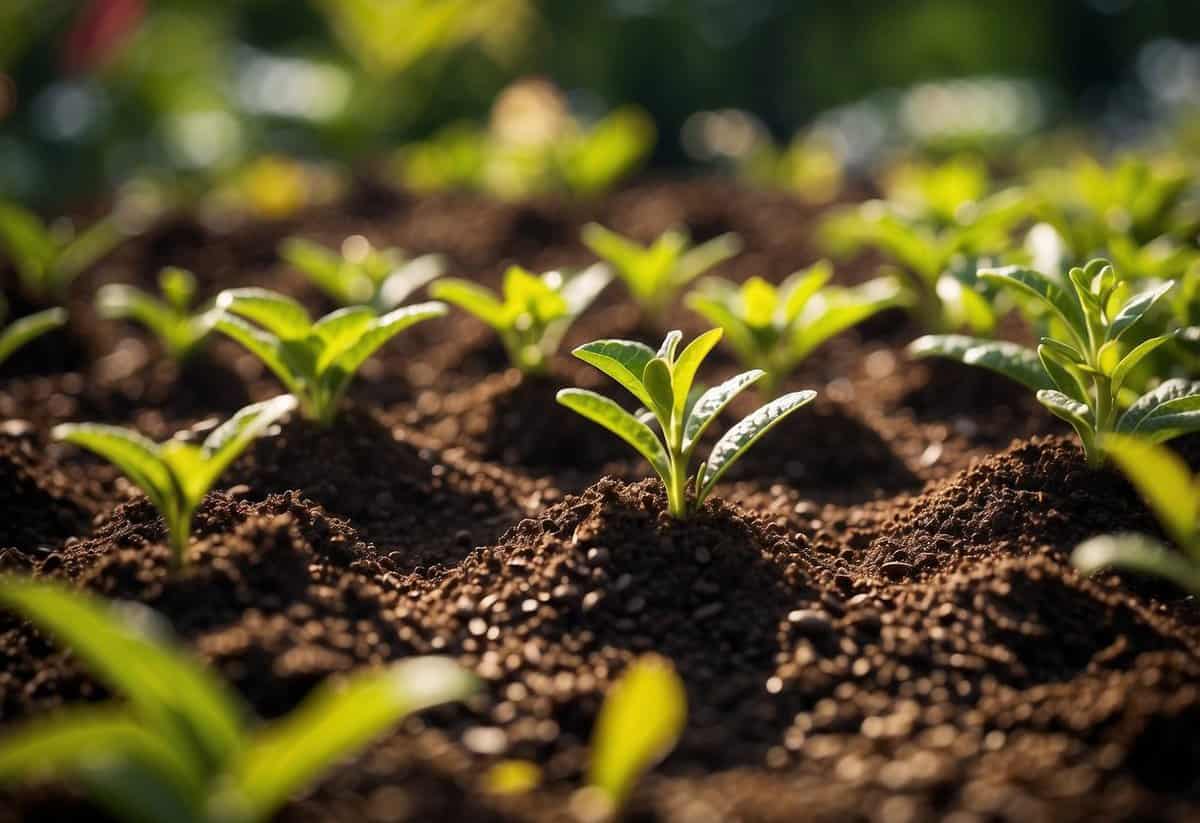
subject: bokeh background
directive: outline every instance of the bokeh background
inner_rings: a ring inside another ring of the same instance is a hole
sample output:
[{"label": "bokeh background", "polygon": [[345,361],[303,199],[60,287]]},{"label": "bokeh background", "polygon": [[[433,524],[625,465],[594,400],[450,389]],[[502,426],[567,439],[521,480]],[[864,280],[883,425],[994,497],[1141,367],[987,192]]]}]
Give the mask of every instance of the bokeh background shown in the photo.
[{"label": "bokeh background", "polygon": [[637,104],[654,119],[658,136],[648,163],[667,174],[711,162],[736,161],[767,138],[783,145],[798,133],[822,134],[848,165],[867,163],[883,147],[901,140],[933,147],[975,141],[1021,141],[1030,134],[1085,123],[1102,141],[1130,141],[1187,116],[1200,95],[1200,3],[1195,0],[836,0],[308,0],[3,0],[0,4],[0,194],[47,209],[73,204],[147,173],[177,184],[207,185],[236,173],[264,154],[321,160],[355,168],[455,123],[487,123],[497,96],[517,79],[540,75],[556,84],[573,114],[585,123],[623,104]]}]

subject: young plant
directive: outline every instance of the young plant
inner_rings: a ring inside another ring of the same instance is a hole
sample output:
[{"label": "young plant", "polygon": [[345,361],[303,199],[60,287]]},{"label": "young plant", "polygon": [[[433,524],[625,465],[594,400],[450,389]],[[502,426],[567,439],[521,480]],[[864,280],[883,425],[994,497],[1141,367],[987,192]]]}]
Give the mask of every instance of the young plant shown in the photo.
[{"label": "young plant", "polygon": [[1071,561],[1087,575],[1104,568],[1117,567],[1158,576],[1200,596],[1200,476],[1194,476],[1184,461],[1164,447],[1133,438],[1110,434],[1104,441],[1106,451],[1139,492],[1179,551],[1172,551],[1155,539],[1139,534],[1104,535],[1090,539],[1076,548]]},{"label": "young plant", "polygon": [[735,352],[744,367],[764,370],[765,376],[759,386],[763,394],[774,395],[782,381],[815,349],[825,341],[881,311],[901,303],[902,291],[893,278],[879,278],[852,288],[842,288],[828,285],[834,271],[828,261],[821,261],[808,269],[794,274],[778,287],[755,276],[740,285],[718,278],[707,279],[685,299],[688,307],[724,330],[725,340]]},{"label": "young plant", "polygon": [[1170,282],[1131,296],[1129,284],[1118,282],[1111,266],[1102,260],[1093,260],[1083,268],[1072,268],[1066,288],[1036,271],[1015,267],[981,272],[981,278],[999,287],[1015,289],[1044,304],[1055,320],[1035,351],[1011,342],[986,340],[957,335],[933,335],[920,338],[909,347],[913,355],[942,357],[993,370],[1036,390],[1038,401],[1076,430],[1090,466],[1102,465],[1104,456],[1100,438],[1114,431],[1159,442],[1200,429],[1200,383],[1175,378],[1136,398],[1123,413],[1121,400],[1128,375],[1148,354],[1172,339],[1174,332],[1134,337],[1130,333],[1135,327],[1148,325],[1150,308],[1174,285]]},{"label": "young plant", "polygon": [[192,518],[201,501],[227,467],[255,439],[295,406],[295,400],[290,394],[245,407],[216,429],[199,445],[174,438],[159,445],[135,432],[121,427],[98,424],[61,424],[52,431],[54,437],[87,449],[111,462],[142,490],[159,511],[165,522],[174,565],[177,569],[186,563]]},{"label": "young plant", "polygon": [[38,628],[69,648],[119,700],[68,707],[9,729],[0,739],[0,783],[53,778],[73,778],[116,819],[140,823],[265,823],[292,797],[312,784],[340,761],[357,753],[408,715],[443,703],[466,699],[478,688],[474,677],[446,658],[415,657],[384,668],[364,670],[321,684],[290,714],[266,724],[254,720],[236,693],[198,660],[165,638],[163,620],[139,604],[113,604],[55,584],[0,578],[0,604],[29,618]]},{"label": "young plant", "polygon": [[80,232],[75,232],[69,223],[58,222],[48,225],[32,212],[12,202],[0,201],[0,245],[11,260],[19,277],[22,290],[32,300],[40,302],[63,298],[70,283],[118,244],[122,235],[111,218],[102,219]]},{"label": "young plant", "polygon": [[332,312],[314,323],[304,307],[291,298],[264,289],[244,288],[223,291],[217,298],[218,315],[214,327],[245,347],[271,369],[290,392],[297,397],[303,414],[323,426],[331,425],[335,418],[340,401],[358,369],[380,347],[399,332],[417,323],[446,313],[446,306],[439,302],[427,302],[397,309],[379,317],[368,307],[349,307]]},{"label": "young plant", "polygon": [[353,235],[344,240],[338,253],[301,237],[288,237],[280,246],[280,255],[341,306],[366,305],[381,313],[396,308],[422,287],[442,273],[445,263],[440,256],[430,254],[408,260],[398,248],[375,249],[365,237]]},{"label": "young plant", "polygon": [[595,223],[584,226],[582,240],[598,256],[611,264],[643,311],[652,319],[658,318],[683,287],[704,272],[739,253],[742,241],[735,234],[727,233],[692,248],[686,232],[676,230],[665,232],[650,247],[644,247]]},{"label": "young plant", "polygon": [[106,318],[131,320],[144,326],[155,335],[168,355],[177,361],[182,361],[193,355],[210,332],[215,318],[211,312],[191,313],[196,291],[196,281],[191,273],[181,268],[167,267],[161,271],[158,278],[161,298],[137,288],[122,284],[109,284],[99,290],[96,297],[97,311]]},{"label": "young plant", "polygon": [[430,295],[459,307],[493,328],[499,336],[512,364],[527,374],[545,373],[549,357],[557,351],[560,341],[571,324],[595,299],[611,279],[608,266],[597,264],[569,278],[564,278],[561,272],[553,271],[537,276],[518,266],[511,266],[505,273],[501,296],[469,280],[445,278],[430,286]]},{"label": "young plant", "polygon": [[[66,310],[61,308],[50,308],[18,319],[7,325],[0,328],[0,364],[4,363],[13,353],[36,338],[64,325],[68,319]],[[7,305],[2,296],[0,296],[0,323],[4,322],[8,310]]]},{"label": "young plant", "polygon": [[[633,446],[650,464],[666,486],[669,512],[675,518],[685,518],[702,505],[719,479],[758,439],[796,410],[812,401],[817,394],[812,390],[790,393],[769,402],[739,422],[721,437],[694,476],[694,501],[688,500],[689,464],[704,431],[736,395],[765,376],[762,370],[754,369],[729,379],[693,398],[693,383],[700,364],[723,335],[718,327],[699,336],[676,356],[682,333],[672,330],[657,351],[639,342],[622,340],[599,340],[574,349],[574,355],[610,376],[632,394],[645,409],[635,417],[609,398],[587,390],[570,388],[557,392],[558,402],[606,428]],[[647,423],[657,421],[658,435]]]}]

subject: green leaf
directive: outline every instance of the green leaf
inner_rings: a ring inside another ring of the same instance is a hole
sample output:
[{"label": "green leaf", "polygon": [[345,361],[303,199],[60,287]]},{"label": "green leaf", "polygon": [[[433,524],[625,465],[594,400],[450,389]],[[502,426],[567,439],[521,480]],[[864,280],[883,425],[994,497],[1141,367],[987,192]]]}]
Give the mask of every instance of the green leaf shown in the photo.
[{"label": "green leaf", "polygon": [[[671,369],[666,360],[656,357],[648,363],[643,375],[643,384],[646,390],[654,404],[653,408],[665,431],[669,430],[676,399],[673,392]],[[686,398],[680,400],[681,406]]]},{"label": "green leaf", "polygon": [[1117,341],[1144,316],[1160,298],[1173,288],[1175,282],[1169,281],[1161,285],[1138,294],[1126,303],[1112,320],[1107,329],[1107,341]]},{"label": "green leaf", "polygon": [[810,299],[820,291],[833,278],[833,265],[828,260],[820,260],[807,270],[795,273],[785,281],[779,289],[784,296],[783,319],[788,325],[798,318]]},{"label": "green leaf", "polygon": [[669,662],[654,655],[646,655],[633,662],[606,696],[593,732],[588,780],[590,784],[602,790],[616,812],[623,806],[639,778],[673,749],[686,724],[687,700],[684,685]]},{"label": "green leaf", "polygon": [[32,212],[12,202],[0,201],[0,243],[18,271],[25,289],[41,295],[47,286],[43,281],[47,266],[57,253],[54,241],[40,219]]},{"label": "green leaf", "polygon": [[388,275],[378,287],[373,306],[383,312],[396,308],[418,290],[438,277],[445,269],[445,259],[439,254],[425,254],[417,257],[401,265]]},{"label": "green leaf", "polygon": [[[1125,434],[1134,434],[1152,430],[1150,419],[1163,413],[1168,405],[1177,401],[1195,397],[1200,394],[1200,381],[1191,381],[1179,378],[1166,381],[1156,388],[1142,395],[1119,419],[1116,426],[1116,431]],[[1182,411],[1177,406],[1173,411]]]},{"label": "green leaf", "polygon": [[952,319],[953,327],[965,327],[977,333],[987,333],[994,327],[996,319],[994,311],[986,298],[951,274],[943,274],[936,280],[935,291],[946,315]]},{"label": "green leaf", "polygon": [[505,331],[511,326],[511,320],[503,304],[486,288],[466,280],[455,278],[441,278],[429,288],[430,297],[448,302],[466,311],[497,331]]},{"label": "green leaf", "polygon": [[1033,390],[1048,389],[1052,384],[1036,352],[1012,342],[987,340],[959,335],[928,335],[917,339],[907,347],[911,355],[917,358],[935,356],[989,369],[1016,381]]},{"label": "green leaf", "polygon": [[646,366],[656,355],[654,350],[640,342],[610,339],[596,341],[582,345],[573,351],[574,356],[592,365],[622,385],[643,405],[649,408],[655,405],[641,383]]},{"label": "green leaf", "polygon": [[255,323],[282,340],[302,338],[309,334],[313,324],[310,316],[303,306],[293,299],[269,290],[257,288],[241,288],[222,291],[216,301],[217,308],[234,313]]},{"label": "green leaf", "polygon": [[206,459],[206,488],[211,486],[237,456],[241,454],[250,443],[259,437],[280,418],[295,408],[297,404],[296,398],[288,393],[268,400],[246,406],[209,434],[203,443]]},{"label": "green leaf", "polygon": [[672,389],[674,397],[674,407],[672,411],[674,419],[683,421],[686,403],[700,365],[722,337],[722,329],[716,328],[699,335],[686,346],[676,361],[672,370]]},{"label": "green leaf", "polygon": [[682,332],[678,330],[672,330],[667,334],[659,348],[656,357],[666,360],[669,364],[674,362],[678,346],[682,338]]},{"label": "green leaf", "polygon": [[160,271],[158,279],[160,289],[167,304],[177,312],[182,313],[188,311],[195,296],[197,288],[196,279],[192,273],[184,269],[173,266],[167,266]]},{"label": "green leaf", "polygon": [[694,404],[685,426],[683,445],[684,452],[689,453],[710,424],[732,400],[746,388],[761,379],[766,374],[762,370],[754,369],[735,376],[704,392]]},{"label": "green leaf", "polygon": [[1056,390],[1039,390],[1036,396],[1037,400],[1053,414],[1071,425],[1081,440],[1085,452],[1090,464],[1096,461],[1096,433],[1091,410],[1088,406]]},{"label": "green leaf", "polygon": [[146,608],[130,604],[112,605],[59,585],[8,578],[0,580],[0,604],[21,613],[68,648],[108,687],[126,698],[143,721],[168,738],[180,757],[186,756],[200,769],[216,769],[239,751],[242,744],[240,701],[199,662],[165,644],[156,616]]},{"label": "green leaf", "polygon": [[1013,286],[1041,300],[1058,315],[1076,339],[1076,343],[1081,346],[1085,345],[1085,339],[1079,335],[1085,326],[1082,310],[1071,295],[1060,286],[1039,272],[1016,266],[1001,268],[980,270],[978,274],[980,279],[998,286]]},{"label": "green leaf", "polygon": [[612,278],[611,269],[605,264],[597,263],[566,279],[560,291],[569,308],[569,314],[573,317],[578,316],[589,307],[610,282]]},{"label": "green leaf", "polygon": [[519,266],[510,266],[505,273],[503,288],[506,308],[514,319],[524,313],[528,313],[543,324],[567,316],[570,308],[564,297],[541,277],[532,274]]},{"label": "green leaf", "polygon": [[256,328],[235,315],[224,313],[216,315],[213,328],[231,338],[252,353],[270,369],[290,391],[299,395],[305,392],[306,384],[303,375],[296,374],[285,357],[284,342],[274,335]]},{"label": "green leaf", "polygon": [[1110,377],[1114,392],[1120,390],[1132,369],[1136,367],[1147,355],[1162,345],[1176,337],[1176,333],[1172,333],[1148,339],[1140,343],[1127,353],[1117,364]]},{"label": "green leaf", "polygon": [[646,251],[643,247],[596,223],[589,223],[582,229],[582,239],[584,244],[599,257],[611,263],[624,278],[628,279],[641,268]]},{"label": "green leaf", "polygon": [[1101,442],[1106,452],[1117,464],[1161,522],[1169,535],[1181,548],[1194,545],[1200,511],[1200,497],[1191,473],[1184,461],[1165,447],[1147,442],[1136,437],[1108,435]]},{"label": "green leaf", "polygon": [[290,798],[339,762],[359,752],[406,716],[446,702],[466,700],[479,688],[477,679],[453,661],[438,657],[414,657],[384,669],[355,673],[341,681],[323,683],[293,712],[253,737],[241,760],[233,767],[229,793],[217,798],[215,812],[233,808],[247,812],[248,819],[266,820]]},{"label": "green leaf", "polygon": [[0,332],[0,363],[2,363],[16,351],[36,338],[64,325],[67,321],[67,311],[61,308],[52,308],[23,317],[10,324]]},{"label": "green leaf", "polygon": [[321,245],[300,237],[288,237],[280,244],[279,253],[284,260],[306,275],[315,285],[334,300],[343,303],[361,302],[370,298],[371,285],[366,278],[352,276],[342,257]]},{"label": "green leaf", "polygon": [[1154,575],[1170,581],[1184,589],[1200,595],[1200,567],[1180,554],[1170,550],[1148,537],[1134,534],[1100,536],[1087,541],[1076,548],[1072,555],[1071,562],[1085,574],[1091,574],[1105,568],[1119,568]]},{"label": "green leaf", "polygon": [[52,281],[50,285],[52,289],[61,291],[80,274],[89,268],[110,251],[120,242],[122,235],[112,219],[106,218],[98,221],[79,232],[64,246],[60,249],[56,260],[52,263],[47,273]]},{"label": "green leaf", "polygon": [[741,251],[742,243],[739,237],[733,233],[726,233],[692,248],[681,255],[672,273],[671,284],[675,286],[681,286],[720,263],[736,255]]},{"label": "green leaf", "polygon": [[725,282],[713,279],[705,282],[701,288],[688,294],[686,298],[686,306],[724,331],[724,338],[744,365],[752,366],[760,363],[763,356],[759,349],[758,343],[753,331],[743,319],[735,314],[730,307],[733,301],[728,293],[729,289]]},{"label": "green leaf", "polygon": [[315,373],[320,374],[360,340],[365,333],[374,326],[377,318],[373,310],[364,306],[353,306],[334,311],[324,316],[313,325],[312,330],[320,339],[320,350],[313,366]]},{"label": "green leaf", "polygon": [[448,309],[441,302],[431,301],[396,309],[374,320],[372,326],[352,345],[348,347],[333,365],[347,376],[353,376],[362,364],[384,344],[400,332],[422,321],[445,315]]},{"label": "green leaf", "polygon": [[556,396],[557,402],[604,427],[634,447],[650,464],[661,477],[666,478],[669,471],[669,461],[666,450],[653,430],[608,398],[587,390],[570,388],[560,390]]},{"label": "green leaf", "polygon": [[777,288],[760,277],[754,276],[744,282],[739,293],[742,315],[749,326],[760,328],[770,326],[774,320],[777,306],[779,302],[779,294]]},{"label": "green leaf", "polygon": [[697,485],[697,503],[702,502],[722,475],[759,439],[793,412],[811,402],[816,396],[816,392],[807,390],[787,394],[768,403],[746,417],[734,426],[716,443],[701,470]]},{"label": "green leaf", "polygon": [[[830,290],[818,294],[810,301],[809,308],[801,317],[789,342],[788,361],[793,365],[800,362],[819,346],[833,337],[862,322],[884,309],[895,305],[895,290],[866,289],[860,290]],[[870,291],[875,291],[876,295],[870,296]]]},{"label": "green leaf", "polygon": [[93,452],[114,465],[143,491],[160,511],[167,512],[172,506],[169,496],[172,485],[171,477],[162,459],[158,445],[134,431],[120,427],[101,424],[60,424],[51,431],[55,439],[69,442]]},{"label": "green leaf", "polygon": [[1080,373],[1080,368],[1077,362],[1061,348],[1054,346],[1050,338],[1044,338],[1037,351],[1039,359],[1053,386],[1074,400],[1090,406],[1087,382]]}]

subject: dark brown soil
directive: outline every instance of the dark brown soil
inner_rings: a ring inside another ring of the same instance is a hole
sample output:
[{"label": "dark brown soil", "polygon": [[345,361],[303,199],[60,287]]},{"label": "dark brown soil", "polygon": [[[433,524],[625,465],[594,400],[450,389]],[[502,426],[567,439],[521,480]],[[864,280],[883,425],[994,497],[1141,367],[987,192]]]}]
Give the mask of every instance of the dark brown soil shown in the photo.
[{"label": "dark brown soil", "polygon": [[[644,183],[593,203],[496,204],[467,194],[409,197],[364,185],[339,207],[220,235],[180,217],[123,246],[76,285],[70,328],[18,355],[0,373],[0,569],[68,579],[102,595],[151,605],[265,717],[283,716],[323,677],[416,654],[446,653],[476,671],[487,685],[477,700],[415,717],[283,811],[285,821],[566,820],[586,766],[589,735],[604,694],[634,655],[653,650],[673,660],[687,686],[690,719],[678,749],[637,788],[630,819],[673,821],[1184,821],[1200,819],[1200,606],[1165,584],[1111,574],[1083,580],[1065,560],[1076,543],[1098,533],[1158,528],[1122,478],[1086,468],[1075,442],[1022,390],[996,376],[947,364],[909,362],[903,347],[918,331],[892,312],[821,348],[787,383],[821,393],[738,464],[702,512],[684,524],[665,517],[662,488],[620,442],[552,402],[563,384],[620,392],[592,369],[559,355],[548,378],[521,377],[486,327],[458,314],[416,327],[388,344],[355,381],[344,417],[327,431],[292,419],[237,460],[197,515],[188,569],[171,576],[162,524],[150,504],[99,460],[47,440],[50,425],[91,418],[132,425],[159,439],[185,426],[203,430],[247,402],[279,393],[273,377],[228,341],[214,339],[198,359],[179,368],[139,329],[97,319],[88,298],[101,282],[152,284],[158,265],[192,267],[206,300],[225,287],[256,282],[293,294],[319,313],[332,306],[274,257],[279,238],[298,231],[332,244],[351,231],[416,252],[446,253],[452,273],[495,284],[510,261],[536,268],[590,263],[577,229],[592,218],[644,239],[680,223],[700,238],[737,230],[748,246],[721,274],[780,278],[815,259],[812,207],[714,180]],[[0,728],[66,703],[107,697],[85,670],[13,615],[0,615]],[[0,821],[102,819],[67,786],[0,793]],[[567,343],[640,333],[645,324],[616,284],[569,334]],[[483,778],[491,764],[517,756],[544,768],[544,786],[525,797],[489,796]],[[717,381],[738,366],[720,349],[703,376]],[[731,425],[760,399],[747,394],[714,429]],[[873,275],[865,259],[838,270],[845,283]],[[680,309],[666,321],[691,333],[704,326]],[[1200,444],[1185,440],[1180,451],[1200,467]]]}]

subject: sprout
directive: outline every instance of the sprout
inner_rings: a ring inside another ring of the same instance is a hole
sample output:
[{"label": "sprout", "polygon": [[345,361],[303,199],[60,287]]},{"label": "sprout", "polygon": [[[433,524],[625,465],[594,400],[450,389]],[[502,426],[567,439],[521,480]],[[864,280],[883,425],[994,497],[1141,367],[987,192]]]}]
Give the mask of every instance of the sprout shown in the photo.
[{"label": "sprout", "polygon": [[[616,380],[647,409],[634,416],[607,397],[582,389],[568,388],[557,392],[558,402],[604,427],[633,446],[647,460],[666,486],[669,514],[682,519],[701,506],[721,476],[761,437],[794,411],[815,399],[814,391],[794,392],[773,400],[743,419],[721,437],[694,476],[694,503],[688,502],[689,463],[704,431],[736,395],[765,375],[761,370],[750,370],[694,397],[692,383],[703,360],[721,338],[722,329],[713,329],[696,338],[676,357],[682,333],[671,331],[657,352],[642,343],[623,340],[601,340],[576,348],[573,354]],[[656,434],[647,423],[657,421],[661,434]]]},{"label": "sprout", "polygon": [[1163,446],[1120,435],[1108,435],[1103,442],[1103,447],[1135,487],[1157,517],[1169,537],[1181,551],[1171,551],[1156,540],[1140,534],[1120,534],[1095,537],[1078,546],[1073,553],[1071,561],[1087,575],[1104,568],[1117,567],[1152,574],[1168,580],[1196,595],[1200,595],[1200,477],[1194,476],[1182,460]]},{"label": "sprout", "polygon": [[439,255],[424,255],[408,260],[399,249],[375,249],[362,235],[353,235],[343,240],[339,254],[298,236],[285,239],[279,248],[281,256],[300,271],[315,285],[341,306],[366,305],[381,313],[396,308],[422,287],[441,274],[444,268],[444,261]]},{"label": "sprout", "polygon": [[332,425],[341,399],[358,369],[380,347],[399,332],[417,323],[446,313],[446,306],[439,302],[428,302],[400,308],[379,317],[367,307],[349,307],[330,313],[314,323],[306,310],[295,300],[264,289],[247,288],[223,291],[216,300],[220,313],[214,327],[241,344],[268,366],[298,399],[303,415],[323,426]]},{"label": "sprout", "polygon": [[798,272],[777,287],[758,277],[752,277],[739,286],[729,281],[715,278],[706,280],[685,298],[689,307],[724,330],[726,342],[733,348],[743,366],[763,370],[766,374],[759,388],[766,394],[774,394],[783,380],[822,343],[883,310],[901,303],[901,291],[893,278],[879,278],[853,288],[843,288],[827,285],[833,274],[832,265],[822,260],[805,271]]},{"label": "sprout", "polygon": [[185,565],[193,515],[206,494],[229,465],[255,439],[296,405],[292,395],[283,395],[273,399],[245,407],[216,429],[199,445],[175,438],[158,445],[134,431],[119,427],[99,424],[61,424],[52,431],[54,437],[88,449],[112,463],[142,490],[163,516],[167,528],[174,566]]},{"label": "sprout", "polygon": [[191,273],[181,268],[167,267],[159,273],[160,298],[134,287],[121,284],[110,284],[101,288],[96,297],[97,310],[104,316],[113,319],[127,319],[143,325],[156,336],[169,356],[180,362],[194,354],[211,330],[215,317],[211,312],[190,313],[196,291],[196,281]]},{"label": "sprout", "polygon": [[[0,329],[0,364],[4,363],[12,354],[36,338],[64,325],[67,321],[67,312],[61,308],[51,308],[18,319]],[[0,324],[4,321],[7,314],[7,305],[0,295]]]},{"label": "sprout", "polygon": [[482,286],[466,280],[451,278],[439,280],[430,289],[431,296],[460,307],[493,328],[498,333],[512,364],[523,372],[536,374],[545,372],[548,358],[557,351],[560,341],[571,324],[594,300],[612,278],[606,265],[597,264],[565,280],[559,271],[548,272],[538,277],[518,266],[511,266],[505,274],[501,298]]},{"label": "sprout", "polygon": [[77,234],[68,223],[45,224],[32,212],[11,202],[0,201],[0,246],[11,259],[19,277],[22,289],[29,298],[41,302],[64,297],[71,282],[116,246],[123,237],[112,218],[104,218]]},{"label": "sprout", "polygon": [[1092,260],[1086,267],[1071,269],[1067,288],[1036,271],[1015,267],[981,272],[980,277],[1000,287],[1014,289],[1044,304],[1056,322],[1035,351],[1011,342],[985,340],[957,335],[935,335],[919,338],[909,348],[917,357],[936,356],[990,369],[1036,390],[1038,401],[1076,430],[1090,466],[1099,467],[1104,457],[1100,438],[1114,431],[1159,442],[1200,429],[1200,383],[1174,378],[1136,398],[1122,414],[1120,400],[1130,371],[1153,351],[1176,336],[1174,332],[1162,333],[1131,344],[1129,332],[1145,318],[1148,323],[1152,306],[1173,287],[1171,282],[1131,296],[1128,283],[1118,283],[1112,267],[1102,260]]},{"label": "sprout", "polygon": [[262,725],[253,721],[237,694],[194,657],[163,638],[161,619],[142,606],[109,603],[55,584],[0,578],[0,604],[31,619],[37,627],[68,647],[122,701],[72,706],[8,729],[0,740],[0,782],[72,776],[117,819],[132,821],[185,821],[191,823],[261,823],[340,761],[362,750],[405,716],[442,703],[466,699],[478,688],[475,678],[445,657],[415,657],[384,668],[360,671],[316,687],[289,715]]},{"label": "sprout", "polygon": [[583,241],[594,253],[611,264],[641,308],[652,318],[658,318],[680,290],[699,275],[738,253],[742,244],[735,233],[724,234],[692,248],[687,234],[681,231],[666,231],[650,247],[643,247],[595,223],[591,223],[583,228]]}]

